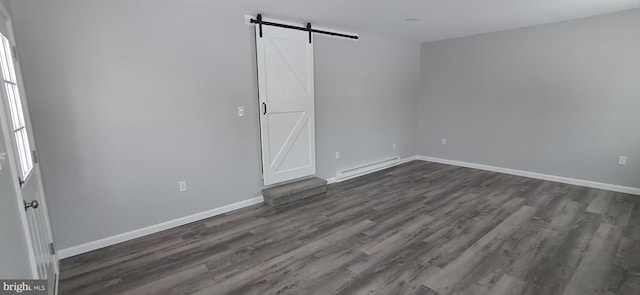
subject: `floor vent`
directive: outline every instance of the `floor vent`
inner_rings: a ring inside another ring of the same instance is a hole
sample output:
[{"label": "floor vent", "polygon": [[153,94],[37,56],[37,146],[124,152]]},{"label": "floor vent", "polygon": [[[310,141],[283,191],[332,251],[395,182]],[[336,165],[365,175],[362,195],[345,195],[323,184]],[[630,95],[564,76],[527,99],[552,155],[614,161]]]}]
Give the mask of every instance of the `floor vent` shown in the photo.
[{"label": "floor vent", "polygon": [[392,158],[368,164],[354,168],[349,169],[336,172],[336,182],[344,181],[350,179],[363,175],[377,171],[397,165],[400,161],[400,157],[397,156]]}]

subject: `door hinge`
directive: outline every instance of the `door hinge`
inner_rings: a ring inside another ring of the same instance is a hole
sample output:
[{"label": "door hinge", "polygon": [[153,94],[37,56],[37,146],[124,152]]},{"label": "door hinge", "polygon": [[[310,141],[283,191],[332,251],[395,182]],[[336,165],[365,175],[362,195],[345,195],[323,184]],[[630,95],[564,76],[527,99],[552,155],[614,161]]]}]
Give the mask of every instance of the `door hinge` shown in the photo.
[{"label": "door hinge", "polygon": [[18,178],[19,186],[22,187],[25,183],[25,181],[21,179],[23,178],[19,177]]},{"label": "door hinge", "polygon": [[32,160],[34,164],[37,164],[38,162],[37,154],[36,150],[32,150]]},{"label": "door hinge", "polygon": [[16,48],[16,47],[14,44],[11,48],[12,56],[15,61],[19,60],[18,59]]},{"label": "door hinge", "polygon": [[50,255],[55,255],[56,253],[56,251],[54,243],[49,243],[49,247]]}]

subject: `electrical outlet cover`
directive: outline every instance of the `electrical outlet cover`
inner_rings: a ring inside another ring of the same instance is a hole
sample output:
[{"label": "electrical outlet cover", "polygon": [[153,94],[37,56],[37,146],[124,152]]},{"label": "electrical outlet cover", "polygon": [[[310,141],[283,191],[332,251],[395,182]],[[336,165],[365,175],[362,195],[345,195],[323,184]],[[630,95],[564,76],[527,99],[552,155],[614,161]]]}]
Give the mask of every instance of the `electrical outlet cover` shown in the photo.
[{"label": "electrical outlet cover", "polygon": [[619,159],[618,164],[621,165],[626,165],[627,163],[627,157],[625,156],[620,156]]}]

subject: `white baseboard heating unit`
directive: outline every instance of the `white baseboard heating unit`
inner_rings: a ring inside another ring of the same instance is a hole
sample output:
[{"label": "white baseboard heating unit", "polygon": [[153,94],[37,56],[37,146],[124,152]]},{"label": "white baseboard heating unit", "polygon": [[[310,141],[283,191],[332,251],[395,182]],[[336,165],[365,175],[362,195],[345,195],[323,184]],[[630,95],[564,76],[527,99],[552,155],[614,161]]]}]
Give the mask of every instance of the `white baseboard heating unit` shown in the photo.
[{"label": "white baseboard heating unit", "polygon": [[392,158],[376,162],[353,168],[336,172],[336,182],[344,181],[350,179],[370,173],[394,166],[400,163],[400,158],[401,157],[397,156]]}]

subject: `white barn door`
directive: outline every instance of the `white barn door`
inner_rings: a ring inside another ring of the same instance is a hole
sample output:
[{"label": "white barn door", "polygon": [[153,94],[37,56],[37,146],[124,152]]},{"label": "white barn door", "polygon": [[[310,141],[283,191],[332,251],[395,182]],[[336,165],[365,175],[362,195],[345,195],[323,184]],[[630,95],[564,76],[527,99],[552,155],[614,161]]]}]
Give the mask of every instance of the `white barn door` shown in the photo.
[{"label": "white barn door", "polygon": [[260,28],[256,25],[257,67],[258,71],[259,99],[261,113],[260,117],[264,184],[268,185],[315,174],[316,170],[315,149],[314,94],[313,47],[308,32],[269,26],[262,26],[262,38],[260,34]]}]

